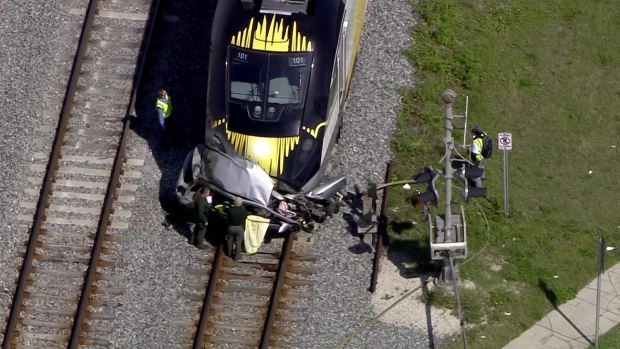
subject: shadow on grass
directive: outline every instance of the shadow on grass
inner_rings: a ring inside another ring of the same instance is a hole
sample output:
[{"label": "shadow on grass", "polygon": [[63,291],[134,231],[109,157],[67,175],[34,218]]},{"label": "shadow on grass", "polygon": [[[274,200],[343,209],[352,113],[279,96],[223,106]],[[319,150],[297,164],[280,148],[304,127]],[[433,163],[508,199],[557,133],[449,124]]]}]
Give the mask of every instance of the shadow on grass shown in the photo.
[{"label": "shadow on grass", "polygon": [[[440,268],[435,262],[430,259],[430,253],[428,240],[424,238],[413,239],[407,239],[398,237],[396,238],[392,236],[389,243],[389,247],[387,255],[388,259],[398,267],[402,276],[406,278],[421,277],[439,272]],[[415,227],[414,223],[410,221],[401,222],[395,221],[389,222],[390,230],[398,234],[404,231]]]},{"label": "shadow on grass", "polygon": [[548,301],[552,304],[554,308],[570,325],[572,327],[578,332],[580,336],[588,342],[588,343],[593,344],[593,342],[576,326],[574,322],[567,317],[559,308],[558,303],[558,298],[554,291],[549,288],[545,280],[538,278],[538,286],[543,292]]},{"label": "shadow on grass", "polygon": [[391,221],[389,225],[391,230],[395,233],[400,235],[401,234],[406,231],[413,229],[416,225],[414,222],[410,221],[403,222]]}]

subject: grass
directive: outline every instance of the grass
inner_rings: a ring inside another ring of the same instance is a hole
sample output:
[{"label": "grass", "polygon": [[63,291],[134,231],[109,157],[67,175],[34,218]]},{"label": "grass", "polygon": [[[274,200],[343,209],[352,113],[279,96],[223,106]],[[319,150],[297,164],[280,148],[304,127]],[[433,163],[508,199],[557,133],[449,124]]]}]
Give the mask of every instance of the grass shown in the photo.
[{"label": "grass", "polygon": [[[407,178],[429,164],[439,168],[438,160],[443,153],[443,113],[440,95],[446,87],[456,90],[460,97],[455,106],[456,114],[464,113],[464,96],[470,97],[469,120],[482,125],[494,139],[499,131],[513,134],[513,150],[509,154],[510,194],[510,216],[503,216],[502,155],[498,150],[486,164],[488,194],[486,198],[471,200],[466,205],[469,255],[475,257],[461,264],[461,278],[474,282],[476,291],[463,293],[470,345],[476,348],[498,348],[532,325],[553,307],[552,302],[562,303],[570,299],[596,275],[598,234],[603,233],[609,245],[620,245],[620,196],[617,191],[620,166],[620,118],[616,116],[620,106],[620,3],[611,0],[543,1],[516,0],[504,3],[490,0],[428,1],[413,1],[413,6],[420,18],[413,34],[415,45],[406,53],[416,70],[416,87],[405,92],[405,103],[399,115],[399,123],[392,147],[395,153],[395,180]],[[408,192],[394,190],[389,204],[399,212],[392,212],[391,248],[399,249],[398,245],[415,246],[410,251],[422,270],[433,269],[428,260],[428,233],[423,223],[413,227],[401,223],[420,218],[418,210],[411,206]],[[433,304],[450,307],[454,300],[434,295]],[[616,251],[607,255],[609,265],[620,260]],[[452,347],[462,347],[458,335]]]},{"label": "grass", "polygon": [[[620,326],[616,326],[605,334],[599,337],[599,348],[620,348]],[[595,345],[592,345],[587,348],[590,349],[595,349]]]}]

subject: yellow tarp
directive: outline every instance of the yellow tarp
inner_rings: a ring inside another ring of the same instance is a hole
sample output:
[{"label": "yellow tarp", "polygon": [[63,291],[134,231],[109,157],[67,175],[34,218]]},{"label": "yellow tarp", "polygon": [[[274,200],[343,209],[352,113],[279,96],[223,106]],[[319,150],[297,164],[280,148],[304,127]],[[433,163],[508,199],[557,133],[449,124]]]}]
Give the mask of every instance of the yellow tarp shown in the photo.
[{"label": "yellow tarp", "polygon": [[269,225],[270,219],[254,215],[249,215],[246,220],[245,228],[244,241],[245,249],[248,254],[256,253],[258,249],[261,245],[264,237]]}]

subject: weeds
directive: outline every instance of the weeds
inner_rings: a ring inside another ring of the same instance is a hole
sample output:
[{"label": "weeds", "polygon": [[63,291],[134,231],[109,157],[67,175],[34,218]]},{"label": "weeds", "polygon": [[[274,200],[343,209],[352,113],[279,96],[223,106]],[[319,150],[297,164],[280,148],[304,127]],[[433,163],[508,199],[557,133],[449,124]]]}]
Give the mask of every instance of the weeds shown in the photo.
[{"label": "weeds", "polygon": [[[603,231],[610,245],[620,244],[620,208],[616,174],[620,168],[619,146],[620,120],[614,116],[620,107],[620,40],[620,4],[611,1],[551,2],[471,0],[456,2],[421,0],[413,2],[418,22],[413,34],[415,44],[406,53],[416,72],[416,87],[404,92],[404,106],[400,113],[393,148],[396,157],[395,180],[407,178],[427,165],[436,165],[443,152],[443,112],[439,97],[444,88],[453,88],[460,94],[454,111],[464,111],[464,96],[470,96],[469,114],[470,122],[482,124],[491,136],[498,132],[512,132],[514,149],[509,155],[510,187],[510,217],[503,216],[502,156],[499,151],[486,164],[488,197],[466,205],[470,255],[484,249],[481,255],[461,266],[461,278],[472,282],[476,289],[462,291],[472,348],[498,348],[532,325],[556,305],[569,300],[596,275],[598,235]],[[409,249],[423,270],[433,270],[428,257],[428,231],[424,223],[412,227],[402,227],[392,233],[391,248]],[[401,208],[389,217],[396,221],[421,220],[410,204],[410,193],[393,190],[389,206]],[[433,291],[426,299],[436,306],[454,307],[454,298]],[[620,259],[614,252],[607,256],[609,266]]]}]

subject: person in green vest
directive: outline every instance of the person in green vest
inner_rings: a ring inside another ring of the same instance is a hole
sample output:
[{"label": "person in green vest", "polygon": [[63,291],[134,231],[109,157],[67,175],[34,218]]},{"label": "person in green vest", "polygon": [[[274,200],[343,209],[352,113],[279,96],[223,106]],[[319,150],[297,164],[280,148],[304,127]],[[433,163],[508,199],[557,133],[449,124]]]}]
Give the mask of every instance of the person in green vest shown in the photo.
[{"label": "person in green vest", "polygon": [[193,234],[192,243],[195,246],[200,249],[205,249],[206,245],[204,241],[208,224],[208,216],[212,201],[211,190],[207,187],[201,187],[196,193],[194,199],[194,207],[196,222]]},{"label": "person in green vest", "polygon": [[[471,151],[471,160],[474,166],[479,168],[484,169],[484,157],[482,154],[483,145],[486,134],[480,125],[474,125],[471,131],[472,133],[473,139]],[[484,171],[483,173],[483,177],[479,177],[474,180],[477,187],[482,187],[481,179],[484,179]]]},{"label": "person in green vest", "polygon": [[228,226],[225,238],[225,251],[227,255],[235,260],[239,259],[241,250],[241,246],[245,231],[245,224],[248,212],[244,206],[241,198],[235,197],[233,201],[233,205],[227,208]]},{"label": "person in green vest", "polygon": [[159,123],[163,132],[164,136],[164,141],[166,146],[173,144],[174,140],[174,119],[175,118],[171,117],[172,111],[171,99],[166,90],[162,89],[157,92],[156,109],[158,116]]}]

